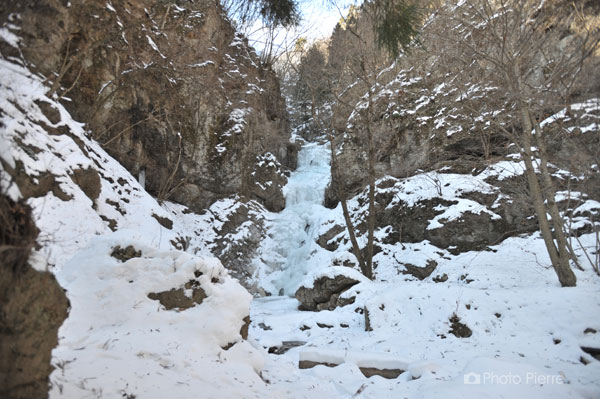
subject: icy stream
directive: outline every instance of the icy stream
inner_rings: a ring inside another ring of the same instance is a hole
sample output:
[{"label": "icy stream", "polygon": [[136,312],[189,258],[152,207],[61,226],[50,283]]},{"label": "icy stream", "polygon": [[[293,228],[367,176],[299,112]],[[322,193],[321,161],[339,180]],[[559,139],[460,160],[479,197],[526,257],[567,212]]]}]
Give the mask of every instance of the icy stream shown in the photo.
[{"label": "icy stream", "polygon": [[276,216],[272,223],[270,234],[275,242],[275,252],[279,259],[277,270],[271,275],[274,288],[282,295],[293,295],[311,269],[310,258],[319,248],[315,241],[319,226],[324,216],[330,211],[323,207],[324,196],[325,190],[330,180],[330,152],[326,144],[310,143],[303,146],[298,156],[298,169],[292,173],[284,190],[286,201],[286,208]]}]

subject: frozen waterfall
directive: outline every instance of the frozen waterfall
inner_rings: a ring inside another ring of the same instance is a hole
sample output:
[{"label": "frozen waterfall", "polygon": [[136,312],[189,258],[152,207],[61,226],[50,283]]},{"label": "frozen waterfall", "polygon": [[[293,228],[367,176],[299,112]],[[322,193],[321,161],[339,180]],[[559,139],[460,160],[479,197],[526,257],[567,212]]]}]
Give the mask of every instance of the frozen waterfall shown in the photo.
[{"label": "frozen waterfall", "polygon": [[293,295],[311,269],[311,265],[319,261],[312,256],[322,249],[315,242],[322,219],[328,210],[322,206],[324,199],[325,190],[330,180],[330,152],[327,144],[310,143],[303,146],[298,156],[298,169],[292,173],[284,190],[286,201],[286,208],[273,219],[270,234],[274,241],[275,245],[274,251],[278,259],[276,269],[270,276],[273,287],[280,293],[287,295]]}]

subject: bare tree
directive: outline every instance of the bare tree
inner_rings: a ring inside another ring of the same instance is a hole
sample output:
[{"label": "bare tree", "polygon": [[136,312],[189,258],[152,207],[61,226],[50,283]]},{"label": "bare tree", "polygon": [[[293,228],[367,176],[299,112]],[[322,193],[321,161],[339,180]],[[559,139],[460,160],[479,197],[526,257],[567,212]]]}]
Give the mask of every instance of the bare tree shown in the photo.
[{"label": "bare tree", "polygon": [[[376,158],[373,125],[374,115],[373,110],[379,69],[389,61],[385,54],[377,49],[375,43],[375,36],[370,22],[365,15],[362,20],[357,9],[352,9],[344,27],[340,25],[335,29],[344,29],[341,33],[346,39],[350,39],[351,46],[344,46],[347,51],[341,50],[332,44],[329,49],[336,49],[336,54],[330,54],[327,68],[327,89],[324,94],[322,82],[318,79],[305,79],[305,86],[311,94],[311,115],[320,130],[327,134],[331,149],[331,159],[332,181],[337,197],[341,204],[343,214],[352,249],[363,275],[370,279],[374,279],[373,270],[375,216],[375,164]],[[360,247],[357,236],[357,230],[348,206],[349,188],[345,182],[337,156],[337,148],[347,138],[346,119],[348,110],[353,110],[350,118],[354,127],[354,134],[360,137],[360,141],[364,143],[365,166],[368,188],[368,209],[366,217],[367,244],[364,249]],[[331,112],[324,117],[318,105],[328,101],[334,104]],[[340,129],[336,129],[335,124],[336,120],[344,120],[344,126]],[[349,87],[354,88],[350,92]]]},{"label": "bare tree", "polygon": [[548,130],[540,123],[544,115],[555,112],[571,102],[575,95],[581,95],[581,78],[599,44],[600,32],[591,28],[584,18],[585,13],[576,5],[560,0],[545,3],[531,0],[467,0],[457,5],[440,8],[437,16],[446,22],[447,30],[438,36],[461,57],[475,66],[481,83],[497,87],[495,93],[506,101],[515,116],[507,124],[495,123],[496,128],[502,131],[517,144],[524,164],[530,195],[543,239],[554,269],[562,286],[575,286],[576,279],[569,262],[572,255],[568,248],[564,221],[555,200],[556,191],[549,165]]},{"label": "bare tree", "polygon": [[[373,279],[372,258],[372,233],[369,235],[371,242],[370,250],[365,257],[358,242],[355,226],[348,205],[348,197],[349,193],[344,183],[343,177],[340,172],[340,166],[337,158],[336,135],[337,137],[333,124],[336,117],[325,110],[328,108],[323,106],[323,98],[322,87],[316,79],[304,79],[298,82],[301,87],[295,94],[303,96],[310,95],[310,107],[311,117],[316,129],[327,137],[330,146],[332,182],[335,188],[335,192],[341,204],[344,219],[352,247],[352,251],[356,258],[361,272],[369,279]],[[313,51],[311,57],[306,57],[305,61],[309,62],[309,66],[322,68],[323,64],[314,61],[319,59]],[[336,94],[340,91],[338,79],[338,86],[334,86],[329,82],[330,88],[329,92],[337,102],[344,101]],[[310,67],[305,73],[313,71]],[[303,65],[298,69],[303,70]],[[368,224],[374,226],[374,222]],[[298,78],[303,78],[300,74]],[[370,220],[370,214],[368,218]]]}]

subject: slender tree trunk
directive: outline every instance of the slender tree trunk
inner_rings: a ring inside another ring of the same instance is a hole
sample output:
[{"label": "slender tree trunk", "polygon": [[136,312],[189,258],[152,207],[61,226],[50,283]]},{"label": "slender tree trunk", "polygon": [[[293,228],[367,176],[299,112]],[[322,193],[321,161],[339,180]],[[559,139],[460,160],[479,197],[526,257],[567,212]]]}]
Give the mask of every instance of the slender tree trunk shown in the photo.
[{"label": "slender tree trunk", "polygon": [[370,123],[370,112],[371,100],[369,91],[369,103],[367,109],[367,116],[366,124],[368,139],[368,168],[369,190],[369,200],[368,223],[368,239],[367,250],[366,269],[365,276],[370,279],[373,279],[373,265],[374,243],[374,236],[375,214],[374,206],[375,200],[375,153],[373,136]]},{"label": "slender tree trunk", "polygon": [[532,131],[532,127],[526,105],[521,101],[519,101],[520,115],[522,127],[522,142],[523,148],[522,153],[526,169],[526,174],[530,192],[537,217],[541,233],[554,269],[562,287],[576,286],[576,278],[569,265],[568,255],[565,260],[566,250],[566,246],[562,256],[555,244],[552,234],[552,229],[547,216],[547,210],[544,201],[544,194],[541,188],[533,163],[534,157],[531,150],[532,144],[531,137]]},{"label": "slender tree trunk", "polygon": [[369,275],[367,266],[363,257],[355,235],[355,229],[348,210],[345,192],[343,185],[338,176],[337,169],[337,164],[333,139],[332,134],[329,134],[330,147],[331,153],[331,161],[332,179],[335,185],[342,207],[343,214],[346,226],[350,239],[354,255],[357,259],[361,271],[367,278],[372,279],[372,276]]},{"label": "slender tree trunk", "polygon": [[353,250],[353,252],[357,258],[361,271],[367,278],[372,279],[372,276],[366,262],[363,257],[358,243],[356,238],[355,233],[354,227],[349,213],[345,198],[340,200],[342,207],[344,217],[346,224],[347,230],[349,234]]},{"label": "slender tree trunk", "polygon": [[[569,268],[569,260],[574,254],[569,250],[569,246],[564,232],[565,224],[564,220],[560,214],[558,207],[555,200],[555,195],[556,191],[553,183],[551,179],[551,175],[548,169],[548,154],[545,140],[541,129],[538,123],[535,123],[536,140],[540,155],[540,172],[542,179],[542,185],[546,200],[549,214],[551,216],[557,243],[559,255],[562,263],[565,263]],[[534,120],[529,113],[532,124]]]}]

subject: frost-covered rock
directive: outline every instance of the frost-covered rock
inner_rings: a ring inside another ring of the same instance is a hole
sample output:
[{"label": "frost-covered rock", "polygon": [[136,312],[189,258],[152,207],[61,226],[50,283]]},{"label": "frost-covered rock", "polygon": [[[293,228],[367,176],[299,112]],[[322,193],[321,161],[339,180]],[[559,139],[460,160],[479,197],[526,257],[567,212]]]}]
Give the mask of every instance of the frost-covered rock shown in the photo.
[{"label": "frost-covered rock", "polygon": [[[53,355],[53,363],[60,367],[51,376],[52,383],[51,397],[81,397],[92,392],[99,392],[111,396],[121,396],[125,391],[129,395],[158,397],[163,396],[187,397],[190,391],[200,389],[206,395],[232,397],[230,384],[232,380],[213,376],[231,373],[246,385],[263,384],[258,374],[262,367],[262,356],[242,338],[241,330],[246,323],[252,297],[237,281],[230,277],[219,261],[213,258],[201,258],[179,251],[158,251],[139,243],[129,242],[119,232],[93,241],[89,247],[77,253],[56,275],[60,283],[66,290],[71,306],[69,317],[61,328],[59,344]],[[143,255],[122,262],[109,255],[116,243],[131,244],[142,251]],[[187,298],[197,304],[187,308],[171,296],[154,293],[175,292],[180,291],[179,299]],[[200,301],[197,294],[201,291],[204,298]],[[168,310],[175,306],[179,311]]]},{"label": "frost-covered rock", "polygon": [[[525,208],[512,203],[499,187],[487,183],[487,179],[495,174],[492,170],[475,176],[437,172],[421,173],[405,179],[397,179],[387,176],[377,181],[375,212],[376,245],[402,243],[417,243],[427,241],[439,248],[447,249],[453,253],[484,249],[514,235],[532,231],[536,222],[529,219]],[[339,211],[335,220],[330,220],[321,227],[321,233],[317,241],[322,247],[332,251],[348,241],[344,220]],[[348,202],[360,236],[366,236],[368,208],[368,190],[365,190]]]},{"label": "frost-covered rock", "polygon": [[[255,250],[264,234],[263,221],[266,210],[260,203],[235,196],[217,201],[200,216],[184,206],[168,202],[158,203],[126,169],[103,150],[102,146],[88,136],[80,123],[76,122],[62,105],[44,95],[47,89],[40,78],[22,66],[0,59],[0,87],[4,96],[0,101],[0,153],[2,190],[6,190],[15,198],[23,198],[32,206],[37,224],[45,237],[51,235],[52,239],[40,248],[34,260],[38,269],[59,268],[79,249],[85,247],[92,237],[114,231],[129,230],[132,238],[163,249],[175,249],[218,256],[235,277],[245,282],[252,273],[249,260],[255,255]],[[125,260],[137,255],[135,250],[121,246],[114,248],[114,255]],[[278,170],[276,160],[270,156],[269,169]],[[47,118],[48,109],[53,109],[52,122]],[[54,247],[54,241],[62,243]]]},{"label": "frost-covered rock", "polygon": [[254,282],[251,281],[254,271],[251,261],[257,254],[257,250],[265,235],[265,216],[268,212],[257,201],[245,201],[238,197],[232,197],[217,202],[211,206],[207,212],[212,215],[211,222],[211,227],[215,234],[213,240],[209,245],[213,254],[219,258],[235,278],[242,282],[245,286],[255,292]]},{"label": "frost-covered rock", "polygon": [[354,297],[346,297],[341,295],[351,287],[366,279],[353,269],[342,267],[333,267],[326,271],[321,275],[315,276],[313,281],[310,281],[299,287],[295,294],[296,299],[300,302],[299,309],[304,310],[316,311],[325,310],[332,310],[338,307],[347,305],[354,302]]}]

